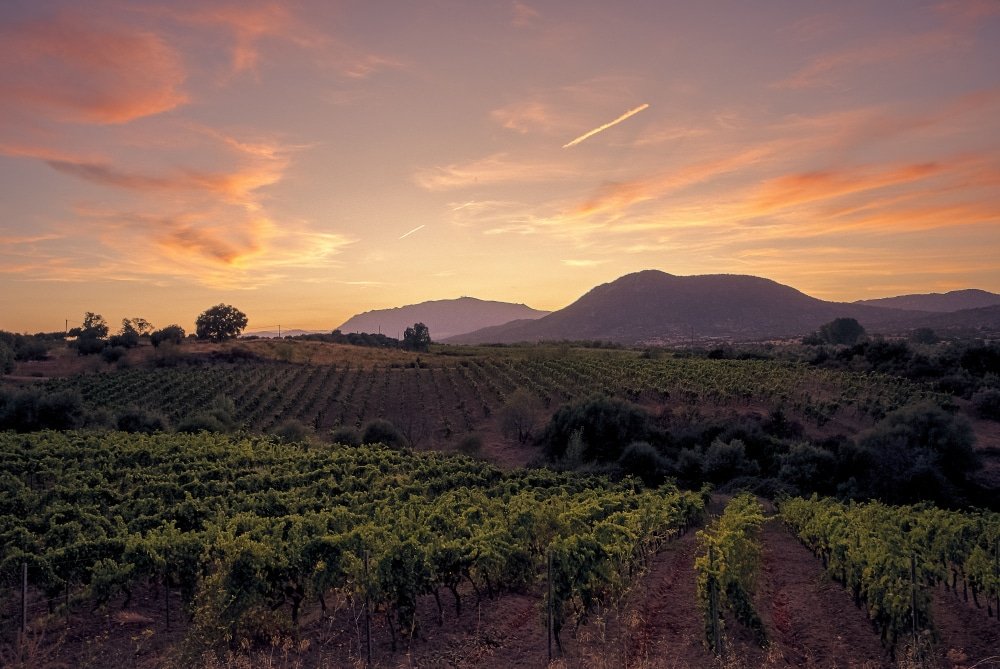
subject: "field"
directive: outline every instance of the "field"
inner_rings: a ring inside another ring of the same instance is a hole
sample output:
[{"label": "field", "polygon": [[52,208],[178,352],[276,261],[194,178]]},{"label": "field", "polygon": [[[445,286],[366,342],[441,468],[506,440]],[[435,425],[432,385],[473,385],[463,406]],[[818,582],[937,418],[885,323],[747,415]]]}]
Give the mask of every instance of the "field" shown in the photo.
[{"label": "field", "polygon": [[[996,513],[932,513],[932,506],[882,506],[878,525],[874,506],[851,511],[867,518],[865,546],[877,539],[908,551],[856,553],[846,529],[862,528],[860,516],[831,500],[799,498],[735,504],[730,494],[624,479],[614,463],[576,467],[546,461],[542,448],[507,435],[501,419],[513,396],[527,391],[538,410],[535,437],[559,408],[603,397],[641,407],[671,438],[669,452],[691,451],[692,425],[763,424],[780,416],[791,437],[760,442],[796,452],[794,443],[853,440],[902,407],[951,400],[901,377],[766,360],[720,360],[628,350],[562,347],[440,348],[419,354],[299,342],[252,342],[234,347],[190,347],[184,357],[158,360],[150,350],[135,352],[125,363],[25,382],[34,392],[80,394],[88,422],[82,431],[0,433],[1,663],[5,666],[372,666],[803,667],[994,666],[1000,642],[1000,540]],[[108,431],[123,410],[161,416],[169,429],[219,406],[232,413],[228,434]],[[362,428],[378,418],[390,421],[405,436],[409,449],[333,444],[331,431]],[[785,456],[764,457],[776,468],[757,477],[785,485]],[[299,441],[279,436],[291,421],[306,430]],[[848,576],[883,569],[880,586]],[[840,526],[805,520],[827,516],[851,519]],[[19,635],[24,574],[27,630]],[[476,435],[475,459],[458,455]]]}]

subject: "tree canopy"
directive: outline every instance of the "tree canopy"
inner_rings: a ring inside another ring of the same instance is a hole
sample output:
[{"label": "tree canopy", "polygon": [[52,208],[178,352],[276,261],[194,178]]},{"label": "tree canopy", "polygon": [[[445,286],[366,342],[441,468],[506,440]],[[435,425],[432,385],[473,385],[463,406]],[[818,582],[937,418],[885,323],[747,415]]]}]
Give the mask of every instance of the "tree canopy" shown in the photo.
[{"label": "tree canopy", "polygon": [[218,342],[238,337],[249,322],[246,314],[231,305],[219,304],[208,309],[197,317],[196,324],[196,334],[199,339],[208,339],[214,342]]},{"label": "tree canopy", "polygon": [[428,327],[424,324],[418,322],[404,331],[403,342],[403,348],[416,351],[427,351],[431,342],[431,339]]},{"label": "tree canopy", "polygon": [[819,332],[820,338],[827,343],[832,344],[854,345],[864,336],[865,330],[855,318],[838,318],[821,326]]}]

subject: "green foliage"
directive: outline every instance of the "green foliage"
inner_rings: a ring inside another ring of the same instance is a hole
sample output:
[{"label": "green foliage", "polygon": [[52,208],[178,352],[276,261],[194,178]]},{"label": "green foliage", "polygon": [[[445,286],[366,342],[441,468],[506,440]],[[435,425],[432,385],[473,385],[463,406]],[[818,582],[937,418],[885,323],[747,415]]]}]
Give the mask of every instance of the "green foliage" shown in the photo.
[{"label": "green foliage", "polygon": [[473,433],[469,433],[461,438],[456,446],[456,450],[462,454],[471,457],[479,457],[482,451],[483,441],[480,435]]},{"label": "green foliage", "polygon": [[587,447],[582,457],[586,461],[613,462],[619,458],[627,445],[632,442],[648,440],[650,432],[650,420],[648,414],[638,407],[627,402],[603,396],[595,396],[581,403],[563,406],[554,414],[540,439],[548,456],[553,460],[561,458],[565,453],[574,430],[582,430],[581,438]]},{"label": "green foliage", "polygon": [[994,420],[1000,420],[1000,389],[996,388],[984,388],[973,395],[971,401],[973,407],[980,417]]},{"label": "green foliage", "polygon": [[713,441],[705,452],[702,466],[702,470],[705,480],[718,483],[742,476],[753,476],[759,473],[759,465],[746,457],[746,447],[743,441],[739,439],[734,439],[727,443],[720,440]]},{"label": "green foliage", "polygon": [[909,341],[916,344],[931,345],[938,343],[940,341],[940,337],[936,334],[934,330],[930,328],[923,327],[914,329],[909,335]]},{"label": "green foliage", "polygon": [[162,344],[169,343],[176,345],[180,345],[183,341],[186,335],[184,330],[180,325],[172,324],[161,329],[153,331],[150,335],[150,341],[154,347],[158,347]]},{"label": "green foliage", "polygon": [[557,619],[584,621],[594,605],[618,598],[652,552],[702,512],[702,496],[666,486],[656,491],[638,491],[630,484],[543,470],[504,472],[483,462],[436,453],[416,454],[375,446],[320,448],[262,438],[236,438],[206,433],[196,435],[49,432],[26,436],[0,433],[0,584],[19,583],[21,561],[29,560],[29,581],[51,597],[83,586],[95,603],[114,602],[137,586],[157,584],[181,593],[192,619],[185,648],[194,657],[275,636],[293,635],[304,606],[333,596],[358,608],[366,595],[374,615],[384,618],[397,635],[418,633],[417,600],[443,589],[451,593],[460,611],[465,582],[482,595],[533,584],[543,572],[547,554],[553,554]]},{"label": "green foliage", "polygon": [[130,406],[118,414],[116,421],[117,429],[124,432],[150,434],[166,431],[168,427],[167,420],[157,412],[134,406]]},{"label": "green foliage", "polygon": [[287,419],[274,428],[273,433],[285,443],[305,441],[312,432],[308,426],[295,419]]},{"label": "green foliage", "polygon": [[412,327],[405,328],[402,344],[404,349],[415,351],[428,351],[431,339],[428,327],[422,323],[416,323]]},{"label": "green foliage", "polygon": [[15,351],[6,343],[0,340],[0,374],[9,374],[14,370],[15,358]]},{"label": "green foliage", "polygon": [[366,424],[361,434],[361,442],[367,444],[374,444],[379,443],[396,448],[404,448],[408,446],[408,441],[401,431],[390,421],[383,419],[377,419]]},{"label": "green foliage", "polygon": [[218,342],[238,337],[246,327],[248,320],[246,314],[231,305],[219,304],[208,309],[199,315],[196,321],[196,334],[199,339],[208,339],[214,342]]},{"label": "green foliage", "polygon": [[[933,630],[931,603],[933,590],[940,585],[957,594],[961,577],[963,590],[971,589],[974,602],[979,605],[979,597],[984,595],[991,610],[1000,605],[1000,513],[948,511],[927,506],[889,506],[881,503],[847,504],[814,496],[809,499],[796,498],[783,501],[780,510],[783,519],[809,548],[821,558],[829,574],[847,588],[881,631],[883,642],[892,648],[905,641],[920,651],[925,632]],[[914,621],[918,636],[914,640]]]},{"label": "green foliage", "polygon": [[870,492],[880,499],[891,502],[910,502],[929,498],[948,502],[951,495],[948,486],[963,483],[966,475],[981,465],[974,448],[974,436],[968,423],[964,418],[950,414],[933,403],[921,403],[894,411],[872,429],[861,435],[858,442],[871,463],[867,478]]},{"label": "green foliage", "polygon": [[851,346],[858,342],[865,334],[865,330],[855,318],[838,318],[821,326],[818,332],[819,338],[825,343],[837,345],[846,345]]},{"label": "green foliage", "polygon": [[50,392],[40,389],[12,390],[0,388],[0,430],[13,430],[21,432],[74,429],[83,425],[85,420],[85,413],[82,398],[79,392],[74,390],[65,390]]},{"label": "green foliage", "polygon": [[646,442],[633,442],[626,447],[617,463],[622,474],[638,477],[649,487],[656,487],[664,482],[670,469],[668,462],[653,446]]},{"label": "green foliage", "polygon": [[340,444],[350,446],[357,446],[361,444],[362,440],[360,432],[355,428],[347,426],[340,426],[330,431],[330,441],[335,444]]},{"label": "green foliage", "polygon": [[498,418],[501,431],[506,438],[515,438],[519,443],[524,444],[531,440],[539,422],[542,410],[542,404],[538,397],[525,388],[518,388],[506,398],[505,403],[498,413]]},{"label": "green foliage", "polygon": [[751,630],[761,645],[765,645],[766,637],[761,619],[751,604],[761,552],[759,533],[764,521],[763,508],[752,495],[745,493],[730,500],[721,516],[705,530],[698,532],[699,548],[695,563],[697,575],[697,597],[704,616],[706,645],[717,652],[722,651],[722,608],[727,607],[732,610],[737,620]]}]

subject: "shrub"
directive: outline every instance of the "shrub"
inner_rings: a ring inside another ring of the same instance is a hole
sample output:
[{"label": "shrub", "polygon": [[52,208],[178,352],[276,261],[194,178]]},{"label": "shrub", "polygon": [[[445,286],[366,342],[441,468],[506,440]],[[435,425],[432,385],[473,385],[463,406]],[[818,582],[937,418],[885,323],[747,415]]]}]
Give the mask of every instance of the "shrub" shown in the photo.
[{"label": "shrub", "polygon": [[132,406],[126,409],[118,415],[116,425],[119,430],[126,432],[151,434],[157,432],[167,431],[168,425],[166,418],[159,413]]},{"label": "shrub", "polygon": [[298,442],[305,441],[311,433],[310,428],[300,421],[295,419],[289,419],[284,421],[274,428],[273,434],[285,442]]},{"label": "shrub", "polygon": [[619,467],[623,475],[631,475],[641,479],[646,486],[653,487],[661,485],[665,480],[668,470],[667,462],[659,452],[647,442],[633,442],[626,447],[618,461]]},{"label": "shrub", "polygon": [[720,440],[715,441],[705,450],[703,472],[706,480],[718,483],[740,476],[756,476],[759,472],[759,466],[755,461],[747,459],[744,441],[734,439],[727,443]]},{"label": "shrub", "polygon": [[481,453],[483,443],[480,435],[473,433],[469,433],[460,440],[457,445],[458,452],[471,457],[478,457]]},{"label": "shrub", "polygon": [[408,446],[408,441],[401,431],[390,421],[383,419],[377,419],[366,424],[361,436],[361,441],[366,444],[377,443],[381,443],[391,447],[400,448],[404,448]]},{"label": "shrub", "polygon": [[330,431],[330,439],[333,443],[351,446],[357,446],[361,444],[361,434],[357,429],[347,426],[341,426]]},{"label": "shrub", "polygon": [[541,441],[549,458],[555,460],[562,459],[574,431],[581,430],[581,439],[586,446],[582,455],[584,461],[614,462],[618,460],[629,443],[636,441],[647,441],[651,432],[649,415],[638,407],[629,403],[603,396],[595,396],[581,403],[563,406],[553,415],[542,436]]},{"label": "shrub", "polygon": [[1000,420],[1000,389],[992,388],[986,388],[975,393],[972,398],[972,406],[981,417],[994,420]]}]

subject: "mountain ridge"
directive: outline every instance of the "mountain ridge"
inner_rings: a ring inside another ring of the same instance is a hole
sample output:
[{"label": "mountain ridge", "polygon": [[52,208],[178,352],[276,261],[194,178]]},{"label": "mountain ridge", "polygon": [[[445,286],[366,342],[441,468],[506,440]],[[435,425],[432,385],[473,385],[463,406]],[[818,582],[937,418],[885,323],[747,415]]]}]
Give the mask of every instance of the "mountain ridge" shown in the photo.
[{"label": "mountain ridge", "polygon": [[[947,320],[935,320],[932,312],[890,308],[854,303],[830,302],[809,296],[792,287],[762,277],[734,274],[679,276],[656,270],[642,270],[594,287],[570,305],[541,318],[526,322],[504,324],[448,338],[446,343],[512,343],[523,341],[598,339],[626,344],[657,343],[676,343],[694,339],[756,340],[788,338],[801,336],[838,317],[857,318],[866,328],[877,327],[908,328],[907,323],[930,320],[947,326]],[[994,313],[988,310],[983,313],[988,325],[993,325]]]},{"label": "mountain ridge", "polygon": [[452,299],[431,300],[405,306],[371,310],[354,315],[337,328],[345,333],[358,332],[381,333],[394,337],[401,337],[405,329],[417,322],[425,323],[434,341],[521,319],[535,319],[546,315],[550,312],[533,309],[524,304],[489,300],[465,296]]}]

